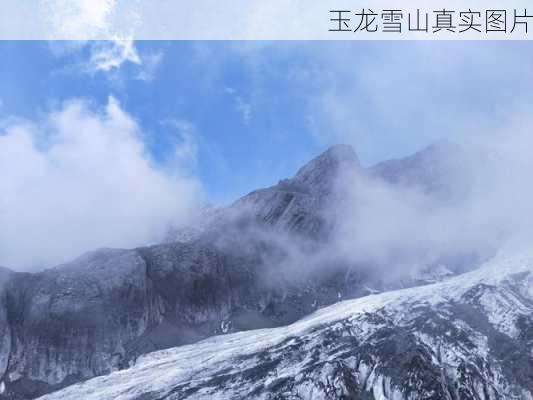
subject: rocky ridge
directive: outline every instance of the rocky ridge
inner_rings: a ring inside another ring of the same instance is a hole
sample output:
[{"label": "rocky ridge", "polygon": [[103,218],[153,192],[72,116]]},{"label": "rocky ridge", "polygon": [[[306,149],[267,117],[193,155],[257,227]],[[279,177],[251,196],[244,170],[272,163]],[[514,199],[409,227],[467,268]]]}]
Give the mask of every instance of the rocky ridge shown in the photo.
[{"label": "rocky ridge", "polygon": [[107,399],[137,400],[218,399],[275,399],[464,400],[527,400],[533,397],[533,257],[514,254],[509,257],[500,255],[477,270],[440,283],[344,301],[316,312],[298,322],[286,327],[259,330],[214,337],[196,344],[169,349],[144,356],[131,369],[87,381],[42,398],[42,400]]},{"label": "rocky ridge", "polygon": [[[30,399],[76,382],[130,367],[140,355],[161,349],[192,343],[216,334],[287,325],[324,306],[349,298],[354,298],[385,290],[426,283],[456,273],[451,267],[431,270],[428,275],[406,279],[393,285],[386,283],[359,266],[327,252],[328,237],[338,218],[332,210],[343,193],[336,177],[348,170],[357,174],[379,174],[381,170],[390,171],[390,166],[366,169],[361,166],[352,148],[343,145],[333,147],[300,169],[293,178],[280,181],[277,185],[250,193],[228,207],[209,214],[201,226],[184,240],[129,250],[101,249],[87,254],[69,263],[37,273],[18,273],[0,270],[0,399]],[[442,170],[447,164],[430,149],[414,158],[423,160],[423,169]],[[408,159],[405,167],[395,162],[393,169],[405,170],[411,184],[416,184],[415,161]],[[380,179],[387,180],[388,172]],[[439,187],[446,186],[443,179]]]}]

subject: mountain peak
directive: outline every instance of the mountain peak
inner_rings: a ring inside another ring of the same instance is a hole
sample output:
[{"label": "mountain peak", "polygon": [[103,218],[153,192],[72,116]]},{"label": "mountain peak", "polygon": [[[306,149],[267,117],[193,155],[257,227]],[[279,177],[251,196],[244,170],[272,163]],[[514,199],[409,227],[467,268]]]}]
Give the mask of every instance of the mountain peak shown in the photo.
[{"label": "mountain peak", "polygon": [[358,162],[358,158],[354,149],[351,145],[343,144],[337,144],[330,147],[324,152],[316,158],[326,157],[338,160],[351,161]]},{"label": "mountain peak", "polygon": [[331,147],[298,170],[295,179],[301,183],[312,185],[321,185],[335,177],[338,172],[343,169],[353,169],[359,167],[359,161],[355,151],[352,146],[344,144],[339,144]]},{"label": "mountain peak", "polygon": [[325,151],[314,159],[308,164],[310,164],[318,160],[326,160],[331,163],[341,163],[360,164],[356,153],[354,149],[351,145],[343,144],[337,144],[330,147]]}]

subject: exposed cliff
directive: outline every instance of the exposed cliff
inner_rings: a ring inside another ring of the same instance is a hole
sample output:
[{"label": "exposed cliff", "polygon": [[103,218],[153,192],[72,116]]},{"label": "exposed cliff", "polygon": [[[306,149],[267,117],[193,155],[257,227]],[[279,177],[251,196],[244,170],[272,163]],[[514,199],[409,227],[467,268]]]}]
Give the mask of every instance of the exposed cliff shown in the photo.
[{"label": "exposed cliff", "polygon": [[41,400],[108,400],[120,398],[124,400],[231,399],[276,399],[469,400],[527,400],[533,397],[533,258],[516,255],[509,257],[498,257],[477,270],[437,284],[374,295],[344,302],[322,309],[290,326],[214,337],[193,345],[179,347],[143,356],[135,366],[126,371],[95,379],[47,396]]}]

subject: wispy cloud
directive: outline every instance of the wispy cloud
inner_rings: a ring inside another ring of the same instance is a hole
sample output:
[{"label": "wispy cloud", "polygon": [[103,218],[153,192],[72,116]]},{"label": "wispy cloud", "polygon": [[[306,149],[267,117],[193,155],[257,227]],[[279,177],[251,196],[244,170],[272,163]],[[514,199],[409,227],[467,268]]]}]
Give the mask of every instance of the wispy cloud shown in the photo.
[{"label": "wispy cloud", "polygon": [[225,91],[233,100],[235,104],[235,108],[237,112],[241,115],[243,123],[247,125],[251,122],[253,115],[253,107],[251,103],[243,99],[243,98],[236,89],[230,87],[226,87]]},{"label": "wispy cloud", "polygon": [[162,51],[158,51],[151,53],[143,54],[142,59],[142,68],[139,68],[139,71],[136,77],[136,79],[144,81],[150,81],[154,79],[156,71],[163,59],[164,55]]},{"label": "wispy cloud", "polygon": [[170,130],[169,140],[169,144],[172,150],[166,158],[166,164],[172,166],[175,170],[189,173],[194,170],[197,165],[199,149],[198,138],[198,133],[196,127],[189,121],[182,119],[171,119],[163,122],[162,125],[166,130]]},{"label": "wispy cloud", "polygon": [[99,41],[91,44],[91,55],[87,67],[90,72],[97,71],[103,71],[105,72],[120,68],[120,66],[126,62],[130,62],[137,65],[141,65],[142,62],[137,50],[131,38],[116,38],[109,41]]},{"label": "wispy cloud", "polygon": [[148,81],[152,79],[155,71],[162,58],[162,53],[156,53],[142,56],[134,44],[134,24],[130,26],[128,32],[116,31],[113,25],[113,19],[117,11],[117,0],[55,0],[49,4],[50,15],[55,30],[50,37],[63,37],[82,38],[86,40],[71,42],[54,42],[52,48],[57,55],[64,56],[87,49],[89,54],[87,58],[79,63],[79,71],[93,74],[99,72],[112,72],[120,69],[122,65],[129,63],[138,67],[137,79]]}]

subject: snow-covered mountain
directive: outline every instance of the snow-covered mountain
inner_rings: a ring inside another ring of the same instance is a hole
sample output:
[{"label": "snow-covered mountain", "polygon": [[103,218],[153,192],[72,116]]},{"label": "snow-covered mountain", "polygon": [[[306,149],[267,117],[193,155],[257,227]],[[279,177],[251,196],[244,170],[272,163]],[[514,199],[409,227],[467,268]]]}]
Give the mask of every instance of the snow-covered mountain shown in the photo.
[{"label": "snow-covered mountain", "polygon": [[436,284],[384,293],[341,302],[322,309],[289,326],[213,337],[196,344],[174,348],[145,355],[132,368],[88,381],[40,398],[46,400],[257,399],[371,399],[378,400],[427,399],[444,400],[533,399],[533,257],[515,255],[510,257],[498,256],[478,269]]},{"label": "snow-covered mountain", "polygon": [[[257,190],[237,200],[228,207],[210,208],[200,212],[191,226],[177,232],[173,240],[156,245],[133,249],[101,249],[86,254],[68,263],[37,273],[18,273],[0,268],[0,399],[31,399],[74,383],[130,367],[141,355],[163,349],[194,343],[214,335],[287,325],[328,305],[374,293],[435,282],[479,265],[479,256],[452,250],[448,257],[405,271],[394,264],[387,264],[387,274],[382,273],[384,265],[364,264],[338,250],[336,233],[340,222],[352,218],[345,215],[343,205],[352,186],[363,187],[369,182],[416,187],[446,202],[451,191],[456,202],[458,190],[449,184],[446,171],[453,170],[461,159],[453,146],[433,146],[403,160],[395,160],[370,168],[361,167],[354,149],[340,144],[331,148],[301,168],[294,176],[271,187]],[[346,235],[348,248],[364,237]],[[351,179],[338,179],[347,174]]]}]

